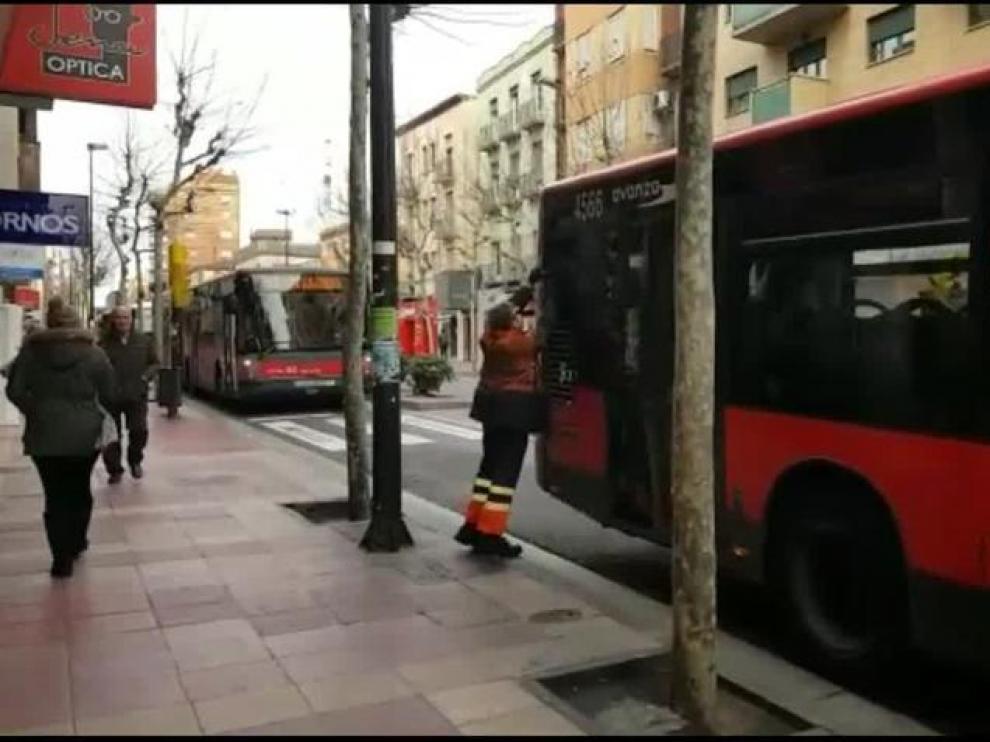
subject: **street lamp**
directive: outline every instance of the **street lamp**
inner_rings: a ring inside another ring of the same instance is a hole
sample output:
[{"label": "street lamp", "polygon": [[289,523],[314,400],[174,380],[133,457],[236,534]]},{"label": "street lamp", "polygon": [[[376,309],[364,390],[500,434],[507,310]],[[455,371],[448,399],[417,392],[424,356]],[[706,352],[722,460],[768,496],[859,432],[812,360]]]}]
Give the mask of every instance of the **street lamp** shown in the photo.
[{"label": "street lamp", "polygon": [[288,209],[279,209],[276,213],[284,217],[284,222],[285,244],[284,248],[285,258],[285,265],[289,266],[289,244],[290,240],[289,233],[289,218],[295,211]]},{"label": "street lamp", "polygon": [[94,176],[93,157],[95,151],[108,151],[108,146],[103,143],[97,143],[89,142],[87,146],[89,161],[89,257],[88,264],[89,310],[88,317],[91,325],[95,320],[95,244],[94,231]]}]

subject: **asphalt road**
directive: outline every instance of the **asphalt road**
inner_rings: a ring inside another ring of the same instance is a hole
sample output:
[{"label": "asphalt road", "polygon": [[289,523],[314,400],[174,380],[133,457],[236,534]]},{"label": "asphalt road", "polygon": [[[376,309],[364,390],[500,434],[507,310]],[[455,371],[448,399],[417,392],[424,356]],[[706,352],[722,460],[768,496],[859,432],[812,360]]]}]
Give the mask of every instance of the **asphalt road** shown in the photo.
[{"label": "asphalt road", "polygon": [[[536,483],[531,445],[523,470],[510,520],[510,536],[516,536],[651,597],[670,601],[669,554],[666,549],[603,527],[542,491]],[[990,711],[985,700],[988,679],[954,668],[948,668],[910,656],[888,677],[878,680],[843,682],[850,690],[946,733],[964,734],[990,731]],[[403,488],[454,511],[463,512],[480,457],[481,429],[463,410],[403,413]],[[722,627],[734,635],[765,648],[797,664],[805,664],[799,652],[780,639],[785,634],[765,594],[749,586],[722,583],[719,587],[719,620]],[[242,418],[256,427],[344,463],[343,416],[338,412],[297,411],[246,415]]]}]

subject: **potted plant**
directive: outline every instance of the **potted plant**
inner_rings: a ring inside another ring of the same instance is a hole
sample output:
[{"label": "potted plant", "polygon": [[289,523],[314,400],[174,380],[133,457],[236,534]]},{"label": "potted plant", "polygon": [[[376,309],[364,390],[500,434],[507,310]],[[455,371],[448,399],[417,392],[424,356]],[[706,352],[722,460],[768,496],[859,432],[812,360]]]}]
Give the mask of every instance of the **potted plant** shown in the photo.
[{"label": "potted plant", "polygon": [[417,356],[406,359],[405,377],[410,385],[415,396],[430,396],[439,390],[444,382],[453,380],[454,376],[453,368],[447,360],[438,356]]}]

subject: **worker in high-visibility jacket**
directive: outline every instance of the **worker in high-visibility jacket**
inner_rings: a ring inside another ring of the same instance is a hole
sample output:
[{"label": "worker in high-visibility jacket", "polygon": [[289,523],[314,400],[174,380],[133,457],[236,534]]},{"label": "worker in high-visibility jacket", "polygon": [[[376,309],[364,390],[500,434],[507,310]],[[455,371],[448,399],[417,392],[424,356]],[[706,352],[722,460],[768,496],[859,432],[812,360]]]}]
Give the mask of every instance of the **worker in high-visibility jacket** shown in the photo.
[{"label": "worker in high-visibility jacket", "polygon": [[463,525],[455,537],[458,542],[472,546],[474,552],[509,558],[520,556],[521,546],[509,543],[504,537],[516,488],[527,448],[529,434],[538,431],[542,425],[543,408],[536,389],[536,342],[532,333],[524,329],[523,313],[532,302],[532,290],[527,288],[516,293],[510,302],[499,304],[488,313],[486,330],[481,340],[484,361],[470,416],[483,424],[483,454]]}]

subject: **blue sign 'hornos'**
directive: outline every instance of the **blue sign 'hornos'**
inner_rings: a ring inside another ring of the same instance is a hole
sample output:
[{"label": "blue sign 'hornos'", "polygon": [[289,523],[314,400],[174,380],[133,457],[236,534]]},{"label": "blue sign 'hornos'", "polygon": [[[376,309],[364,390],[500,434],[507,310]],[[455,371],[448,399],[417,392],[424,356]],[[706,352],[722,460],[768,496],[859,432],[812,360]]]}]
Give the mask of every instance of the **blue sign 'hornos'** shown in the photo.
[{"label": "blue sign 'hornos'", "polygon": [[28,244],[44,246],[84,247],[89,244],[89,227],[88,222],[89,206],[87,196],[4,190],[0,190],[0,243]]}]

